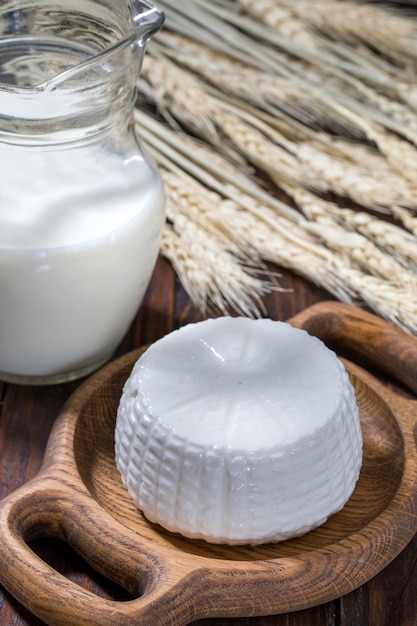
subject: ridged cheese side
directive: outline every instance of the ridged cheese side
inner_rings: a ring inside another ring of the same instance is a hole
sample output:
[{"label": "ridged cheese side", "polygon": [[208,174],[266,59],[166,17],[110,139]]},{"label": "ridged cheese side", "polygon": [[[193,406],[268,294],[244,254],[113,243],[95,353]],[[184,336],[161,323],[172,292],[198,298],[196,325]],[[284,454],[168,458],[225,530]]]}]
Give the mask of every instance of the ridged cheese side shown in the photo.
[{"label": "ridged cheese side", "polygon": [[358,412],[353,391],[343,364],[317,339],[282,322],[241,318],[221,318],[187,326],[155,343],[138,361],[125,385],[118,412],[115,434],[116,461],[124,483],[136,504],[149,519],[174,532],[211,542],[234,544],[280,541],[306,532],[320,524],[345,505],[358,479],[362,457],[362,443]]}]

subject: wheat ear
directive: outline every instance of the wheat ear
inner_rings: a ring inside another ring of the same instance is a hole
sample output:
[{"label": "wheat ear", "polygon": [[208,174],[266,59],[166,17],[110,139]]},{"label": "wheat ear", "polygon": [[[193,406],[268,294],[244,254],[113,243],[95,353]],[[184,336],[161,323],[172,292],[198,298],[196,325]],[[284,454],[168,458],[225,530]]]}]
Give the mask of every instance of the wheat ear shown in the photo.
[{"label": "wheat ear", "polygon": [[255,277],[247,268],[243,266],[233,254],[219,244],[218,239],[182,214],[179,209],[172,210],[176,200],[172,198],[168,201],[171,206],[169,218],[173,220],[172,224],[166,223],[161,245],[161,252],[172,264],[190,298],[204,316],[215,310],[228,315],[231,307],[237,313],[251,317],[258,317],[263,309],[261,297],[272,290],[271,283]]},{"label": "wheat ear", "polygon": [[315,27],[325,31],[347,37],[348,40],[359,39],[372,45],[384,53],[397,53],[402,57],[417,58],[417,29],[415,21],[385,8],[345,0],[341,2],[337,0],[320,0],[314,3],[314,10],[311,10],[311,2],[304,0],[280,0],[280,4],[284,6],[290,6],[292,11]]}]

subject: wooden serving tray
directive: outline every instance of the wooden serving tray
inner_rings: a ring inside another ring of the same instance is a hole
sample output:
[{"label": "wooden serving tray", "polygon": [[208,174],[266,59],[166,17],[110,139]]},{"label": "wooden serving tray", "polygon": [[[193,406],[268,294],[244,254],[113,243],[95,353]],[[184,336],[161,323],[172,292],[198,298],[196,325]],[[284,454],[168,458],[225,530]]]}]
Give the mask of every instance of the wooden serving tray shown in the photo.
[{"label": "wooden serving tray", "polygon": [[[404,548],[417,530],[417,403],[412,397],[380,382],[358,365],[345,361],[356,391],[364,439],[364,462],[358,485],[344,509],[319,528],[302,537],[287,542],[256,547],[217,546],[181,538],[147,522],[131,502],[115,466],[113,447],[115,416],[121,389],[142,349],[114,361],[84,383],[68,401],[56,423],[49,440],[42,469],[35,478],[0,502],[0,582],[26,607],[49,625],[94,626],[142,624],[152,626],[182,626],[200,618],[278,614],[288,612],[330,601],[357,588],[379,572]],[[417,394],[417,341],[371,314],[337,303],[319,303],[290,320],[291,325],[304,328],[331,345],[356,354],[364,362],[377,366]],[[123,603],[100,598],[68,580],[34,554],[26,542],[44,536],[63,538],[96,569],[131,592],[135,599]]]}]

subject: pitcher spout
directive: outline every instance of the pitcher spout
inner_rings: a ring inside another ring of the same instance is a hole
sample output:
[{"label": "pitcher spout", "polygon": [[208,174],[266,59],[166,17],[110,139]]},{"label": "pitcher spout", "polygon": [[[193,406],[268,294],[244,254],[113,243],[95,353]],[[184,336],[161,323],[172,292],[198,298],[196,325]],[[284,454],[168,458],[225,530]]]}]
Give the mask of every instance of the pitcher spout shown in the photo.
[{"label": "pitcher spout", "polygon": [[162,11],[157,8],[153,3],[147,1],[137,0],[132,0],[132,6],[133,20],[135,27],[137,40],[140,46],[144,46],[152,36],[154,34],[161,29],[165,21],[165,17]]},{"label": "pitcher spout", "polygon": [[15,9],[15,2],[7,2],[8,9],[0,13],[0,133],[2,137],[21,135],[24,128],[30,136],[36,135],[36,140],[54,133],[57,138],[98,132],[105,127],[110,127],[121,119],[128,119],[136,98],[136,85],[140,72],[147,42],[164,24],[164,14],[149,0],[123,0],[116,3],[112,0],[83,0],[74,5],[73,0],[28,0]]}]

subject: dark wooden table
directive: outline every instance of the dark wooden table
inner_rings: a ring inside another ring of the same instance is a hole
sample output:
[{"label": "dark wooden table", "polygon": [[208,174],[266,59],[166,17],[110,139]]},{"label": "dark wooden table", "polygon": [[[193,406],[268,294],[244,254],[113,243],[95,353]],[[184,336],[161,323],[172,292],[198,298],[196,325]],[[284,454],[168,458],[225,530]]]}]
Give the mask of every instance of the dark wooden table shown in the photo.
[{"label": "dark wooden table", "polygon": [[[417,537],[393,562],[367,584],[346,596],[327,604],[295,613],[270,617],[202,620],[194,623],[203,626],[417,626]],[[35,475],[41,464],[45,447],[52,425],[65,401],[82,381],[63,385],[33,388],[0,383],[0,497],[2,498]],[[144,302],[134,322],[119,348],[117,356],[157,339],[179,325],[199,320],[200,316],[188,299],[170,266],[164,259],[160,258]],[[74,581],[100,596],[120,600],[124,600],[123,591],[96,573],[76,554],[69,547],[57,540],[50,539],[34,542],[31,547],[47,562]],[[313,303],[330,298],[328,294],[288,272],[282,271],[281,286],[291,290],[269,296],[265,299],[268,315],[274,319],[286,320]],[[32,615],[4,590],[0,587],[0,626],[38,626],[44,622]]]}]

